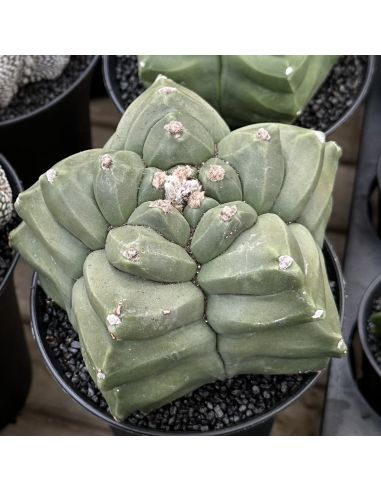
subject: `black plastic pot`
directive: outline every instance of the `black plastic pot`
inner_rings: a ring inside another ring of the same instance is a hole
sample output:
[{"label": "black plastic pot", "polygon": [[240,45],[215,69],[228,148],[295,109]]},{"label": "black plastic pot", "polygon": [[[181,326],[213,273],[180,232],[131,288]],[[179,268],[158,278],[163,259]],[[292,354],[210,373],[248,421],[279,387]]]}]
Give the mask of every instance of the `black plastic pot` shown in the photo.
[{"label": "black plastic pot", "polygon": [[[19,255],[15,253],[10,266],[0,286],[0,372],[3,376],[0,401],[0,429],[6,425],[13,422],[24,403],[27,396],[31,380],[31,365],[20,315],[13,282],[13,274]],[[22,186],[16,174],[6,159],[0,153],[0,163],[4,170],[11,186],[14,198],[22,191]]]},{"label": "black plastic pot", "polygon": [[[143,429],[128,423],[116,422],[110,415],[82,396],[70,383],[65,376],[62,369],[41,332],[36,305],[37,301],[38,279],[36,273],[33,279],[31,293],[31,315],[33,335],[47,367],[63,390],[84,408],[111,426],[116,435],[169,435],[167,433],[147,428]],[[303,386],[295,393],[266,413],[256,416],[234,426],[220,430],[204,432],[201,435],[266,435],[270,433],[274,417],[292,403],[314,384],[319,377],[321,373],[313,373]],[[331,245],[326,241],[324,249],[328,275],[331,280],[335,281],[336,287],[336,302],[342,318],[344,309],[344,282],[338,259]]]},{"label": "black plastic pot", "polygon": [[0,121],[0,152],[4,153],[13,165],[25,186],[28,187],[35,183],[39,176],[60,160],[75,153],[91,148],[91,138],[89,108],[90,91],[92,74],[99,57],[95,55],[90,64],[72,84],[62,94],[43,106],[22,116],[5,121]]},{"label": "black plastic pot", "polygon": [[[367,68],[362,87],[357,96],[354,102],[338,120],[338,121],[329,128],[324,134],[329,135],[335,131],[351,117],[365,98],[369,90],[372,80],[375,68],[375,56],[369,54]],[[125,108],[122,101],[118,84],[115,77],[116,55],[105,55],[103,58],[103,76],[106,89],[116,108],[122,113],[124,114]]]},{"label": "black plastic pot", "polygon": [[358,382],[360,390],[373,409],[381,415],[381,367],[377,362],[369,346],[369,339],[367,333],[367,324],[373,310],[373,301],[381,296],[381,275],[378,275],[370,285],[364,294],[359,307],[358,320],[357,326],[363,354],[361,368],[362,376]]},{"label": "black plastic pot", "polygon": [[372,198],[377,182],[377,168],[381,158],[381,93],[380,89],[381,79],[381,57],[377,56],[374,80],[366,104],[360,152],[356,173],[344,262],[344,274],[346,281],[346,312],[343,324],[343,335],[352,356],[342,360],[335,360],[331,362],[321,431],[323,435],[381,435],[381,414],[377,410],[374,400],[377,399],[380,406],[381,388],[376,396],[374,389],[380,379],[365,351],[365,342],[363,348],[359,338],[364,329],[372,290],[375,295],[377,291],[375,277],[381,273],[381,241],[379,225],[375,219],[377,208],[372,207]]}]

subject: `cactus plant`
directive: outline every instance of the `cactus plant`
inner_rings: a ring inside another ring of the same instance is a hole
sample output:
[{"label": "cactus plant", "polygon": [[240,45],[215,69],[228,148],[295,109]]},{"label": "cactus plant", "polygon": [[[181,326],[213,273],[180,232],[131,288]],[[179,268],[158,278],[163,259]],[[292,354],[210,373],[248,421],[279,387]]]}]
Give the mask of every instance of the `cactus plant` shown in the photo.
[{"label": "cactus plant", "polygon": [[10,220],[12,215],[13,209],[13,201],[12,190],[4,171],[0,164],[0,231]]},{"label": "cactus plant", "polygon": [[71,55],[0,55],[0,108],[8,106],[20,87],[29,83],[38,81],[44,79],[50,80],[59,77],[68,63]]},{"label": "cactus plant", "polygon": [[241,56],[165,55],[139,55],[139,76],[146,85],[152,83],[158,74],[163,74],[193,90],[215,107],[231,127],[235,128],[254,123],[268,121],[290,123],[294,121],[317,91],[326,78],[338,56],[269,56],[248,55]]},{"label": "cactus plant", "polygon": [[338,315],[329,287],[320,247],[331,208],[331,193],[340,150],[334,142],[325,143],[322,133],[281,124],[254,125],[231,133],[219,114],[196,94],[164,77],[160,78],[126,110],[115,133],[103,148],[85,151],[62,160],[39,178],[38,182],[19,196],[15,205],[23,221],[11,234],[11,243],[38,272],[40,281],[47,294],[66,310],[80,338],[82,353],[88,370],[105,397],[115,418],[123,419],[136,409],[148,411],[174,399],[205,383],[242,373],[290,373],[321,370],[330,356],[341,356],[345,351]]}]

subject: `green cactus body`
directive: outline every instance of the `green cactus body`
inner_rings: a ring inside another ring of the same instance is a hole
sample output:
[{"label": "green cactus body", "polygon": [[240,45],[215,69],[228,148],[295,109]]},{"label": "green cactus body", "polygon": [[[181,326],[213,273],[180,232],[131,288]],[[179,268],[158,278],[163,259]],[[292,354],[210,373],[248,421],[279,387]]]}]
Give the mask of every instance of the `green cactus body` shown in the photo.
[{"label": "green cactus body", "polygon": [[177,55],[173,56],[150,55],[139,55],[139,76],[146,85],[150,85],[160,73],[167,76],[197,93],[217,109],[231,127],[236,128],[253,123],[267,121],[286,123],[292,123],[314,95],[326,78],[338,57],[334,56],[301,56],[297,55],[285,56],[232,55],[228,56]]},{"label": "green cactus body", "polygon": [[20,195],[15,207],[24,221],[11,235],[12,244],[38,272],[41,283],[47,294],[67,310],[80,339],[82,352],[87,368],[106,399],[115,418],[123,419],[135,410],[148,411],[181,396],[205,383],[243,373],[283,374],[323,369],[330,357],[344,355],[345,346],[340,334],[340,322],[328,283],[324,263],[317,240],[322,241],[332,202],[331,193],[340,151],[334,143],[326,144],[318,133],[281,124],[255,125],[230,133],[220,116],[199,97],[172,81],[161,77],[129,108],[105,149],[88,150],[63,160],[42,176],[34,186]]}]

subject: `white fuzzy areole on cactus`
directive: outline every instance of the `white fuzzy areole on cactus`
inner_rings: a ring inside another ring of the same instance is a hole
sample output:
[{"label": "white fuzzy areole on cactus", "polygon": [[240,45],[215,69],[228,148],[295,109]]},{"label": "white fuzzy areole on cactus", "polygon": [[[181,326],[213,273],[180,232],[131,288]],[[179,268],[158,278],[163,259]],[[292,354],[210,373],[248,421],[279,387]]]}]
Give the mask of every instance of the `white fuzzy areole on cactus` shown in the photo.
[{"label": "white fuzzy areole on cactus", "polygon": [[236,215],[238,210],[236,206],[235,205],[231,206],[227,205],[224,207],[223,207],[220,213],[220,218],[225,222],[229,222],[232,218],[232,217]]}]

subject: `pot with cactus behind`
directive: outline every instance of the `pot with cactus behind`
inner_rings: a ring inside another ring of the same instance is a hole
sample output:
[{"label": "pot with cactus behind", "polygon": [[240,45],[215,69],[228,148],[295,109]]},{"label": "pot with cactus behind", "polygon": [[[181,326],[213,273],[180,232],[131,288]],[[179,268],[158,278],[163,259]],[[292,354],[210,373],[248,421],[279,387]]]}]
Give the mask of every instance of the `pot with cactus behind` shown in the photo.
[{"label": "pot with cactus behind", "polygon": [[19,257],[18,253],[14,252],[8,244],[8,238],[9,232],[19,221],[14,211],[13,206],[14,201],[22,190],[22,186],[15,172],[5,157],[0,154],[0,370],[1,374],[6,375],[0,400],[0,429],[10,423],[14,422],[25,401],[30,386],[31,374],[30,361],[13,282],[13,273]]},{"label": "pot with cactus behind", "polygon": [[91,143],[89,108],[89,98],[92,73],[98,60],[98,56],[84,55],[0,55],[0,152],[7,156],[25,186],[30,186],[37,179],[39,175],[48,169],[51,163],[90,147]]},{"label": "pot with cactus behind", "polygon": [[[41,305],[49,306],[47,319],[66,312],[79,340],[83,360],[104,405],[90,409],[119,428],[139,433],[182,432],[225,433],[264,422],[309,386],[332,357],[341,357],[346,350],[340,331],[340,320],[330,286],[322,249],[325,230],[332,206],[332,189],[341,149],[333,142],[326,143],[322,133],[277,123],[248,126],[232,133],[216,111],[193,92],[161,76],[126,112],[105,148],[89,150],[64,159],[42,175],[37,183],[20,195],[15,207],[23,222],[12,234],[11,243],[35,269],[45,295],[34,285],[32,308],[34,329],[49,366],[63,386],[71,384],[55,359],[59,349],[46,350],[57,326],[48,326],[44,341]],[[271,397],[271,384],[278,379],[284,383],[285,395],[270,408],[258,409],[252,401],[242,405],[242,416],[229,415],[229,392],[240,399],[247,390],[255,401],[255,377],[264,377]],[[217,419],[209,425],[193,415],[186,423],[180,419],[192,400],[212,407]],[[208,401],[212,387],[219,388],[219,404]],[[291,380],[295,383],[293,394],[286,394]],[[56,303],[53,307],[46,295]]]},{"label": "pot with cactus behind", "polygon": [[103,72],[106,88],[116,107],[122,112],[160,73],[198,93],[218,110],[232,128],[265,121],[292,123],[303,127],[324,131],[327,135],[332,133],[351,117],[366,96],[373,77],[374,67],[374,56],[346,55],[342,56],[240,55],[221,56],[217,55],[122,55],[118,56],[108,55],[103,57]]}]

